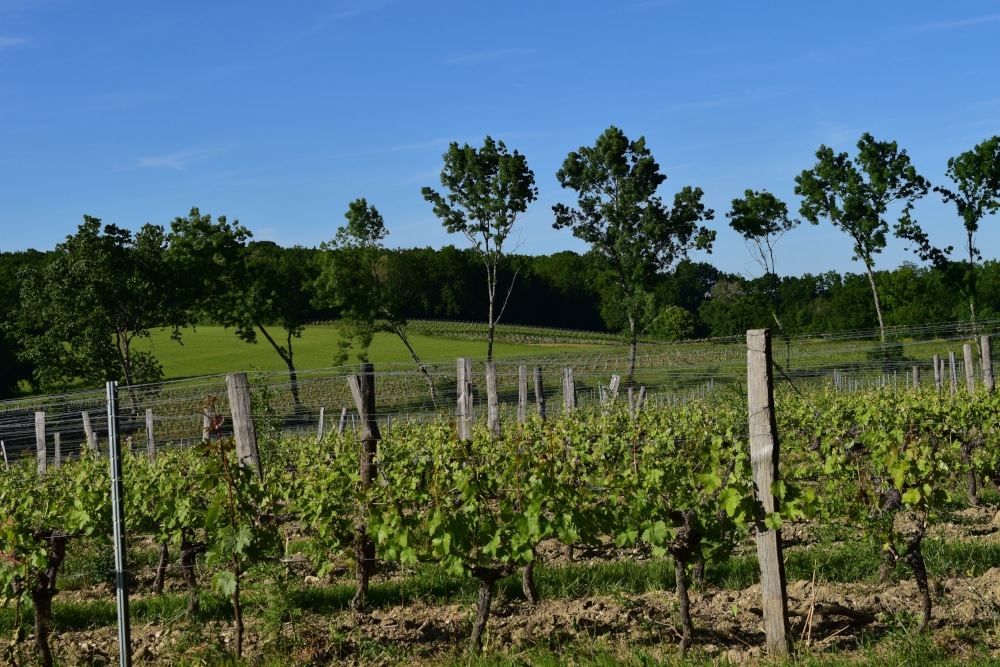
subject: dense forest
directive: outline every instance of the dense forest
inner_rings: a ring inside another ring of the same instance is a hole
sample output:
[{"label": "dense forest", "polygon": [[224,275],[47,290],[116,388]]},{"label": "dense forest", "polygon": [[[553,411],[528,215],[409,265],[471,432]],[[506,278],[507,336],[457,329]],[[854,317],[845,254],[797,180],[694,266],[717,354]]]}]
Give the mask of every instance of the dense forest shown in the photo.
[{"label": "dense forest", "polygon": [[[661,315],[650,324],[647,337],[667,340],[735,335],[757,327],[779,327],[788,334],[875,328],[877,319],[866,275],[829,273],[780,278],[771,274],[754,279],[722,272],[708,263],[683,260],[672,273],[660,275],[654,288]],[[547,256],[511,255],[501,268],[501,279],[514,284],[502,322],[594,331],[621,331],[623,323],[614,284],[605,262],[598,254],[566,251]],[[383,250],[382,271],[401,277],[392,283],[403,318],[479,321],[486,320],[482,260],[473,250],[447,246],[440,249],[424,248]],[[894,270],[875,272],[888,325],[912,325],[969,319],[968,305],[959,288],[966,276],[965,264],[958,262],[946,270],[906,264]],[[249,251],[268,258],[275,294],[295,303],[301,323],[339,319],[343,309],[315,298],[315,283],[322,271],[325,251],[318,249],[282,248],[269,242],[249,242]],[[19,359],[16,324],[21,309],[19,271],[26,267],[39,272],[55,258],[56,252],[0,252],[0,295],[6,335],[0,341],[0,375],[3,379],[3,392],[8,396],[19,379],[32,381],[34,366],[28,359]],[[982,318],[996,317],[1000,310],[1000,261],[989,260],[977,266],[978,298],[977,315]],[[278,317],[265,317],[264,325],[280,325]]]}]

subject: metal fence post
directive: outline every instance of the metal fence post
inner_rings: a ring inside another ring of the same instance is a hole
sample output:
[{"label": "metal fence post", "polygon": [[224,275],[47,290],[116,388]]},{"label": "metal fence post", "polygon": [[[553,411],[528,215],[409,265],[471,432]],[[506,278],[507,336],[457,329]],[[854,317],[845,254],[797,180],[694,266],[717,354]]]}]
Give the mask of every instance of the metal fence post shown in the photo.
[{"label": "metal fence post", "polygon": [[132,667],[128,589],[128,574],[126,556],[121,452],[119,438],[117,382],[106,383],[107,399],[112,511],[118,622],[118,633],[121,667]]}]

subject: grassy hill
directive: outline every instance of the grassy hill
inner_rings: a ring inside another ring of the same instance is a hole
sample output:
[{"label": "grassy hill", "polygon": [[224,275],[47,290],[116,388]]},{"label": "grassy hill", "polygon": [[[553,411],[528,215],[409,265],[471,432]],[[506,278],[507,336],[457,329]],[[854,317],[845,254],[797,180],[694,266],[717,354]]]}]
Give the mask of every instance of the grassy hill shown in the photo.
[{"label": "grassy hill", "polygon": [[[219,326],[200,326],[195,330],[184,330],[181,345],[171,339],[168,330],[154,331],[151,339],[137,343],[137,349],[152,352],[163,365],[165,379],[177,379],[249,370],[253,368],[269,371],[286,371],[286,366],[268,342],[260,335],[258,344],[248,344],[238,339],[233,331]],[[486,351],[485,334],[481,337],[470,335],[469,326],[460,324],[452,328],[439,324],[434,335],[411,334],[411,345],[422,360],[428,362],[450,360],[460,357],[484,358]],[[292,339],[295,367],[301,370],[331,367],[339,351],[337,326],[329,324],[306,326],[301,338]],[[587,342],[561,342],[575,340],[574,334],[552,331],[550,336],[536,335],[533,340],[550,340],[555,342],[506,342],[500,335],[494,345],[494,358],[499,359],[521,358],[605,347],[595,338]],[[377,334],[369,351],[369,360],[375,364],[412,363],[411,357],[397,336],[387,334]],[[348,363],[356,363],[358,349],[354,348]],[[520,334],[514,336],[507,332],[507,338],[525,338]],[[608,342],[615,340],[608,335]]]}]

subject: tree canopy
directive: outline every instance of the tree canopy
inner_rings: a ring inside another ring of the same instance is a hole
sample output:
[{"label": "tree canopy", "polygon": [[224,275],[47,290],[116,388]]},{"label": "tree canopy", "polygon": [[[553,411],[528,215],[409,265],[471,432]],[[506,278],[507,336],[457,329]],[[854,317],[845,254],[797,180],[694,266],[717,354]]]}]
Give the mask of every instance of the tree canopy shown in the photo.
[{"label": "tree canopy", "polygon": [[515,151],[509,154],[504,143],[487,136],[482,147],[477,149],[467,144],[461,147],[455,142],[451,143],[448,152],[443,155],[444,165],[440,175],[441,184],[449,191],[445,197],[429,187],[422,188],[423,199],[433,204],[435,213],[449,233],[463,233],[480,256],[485,267],[488,299],[488,332],[487,361],[492,360],[495,326],[502,316],[513,285],[513,278],[501,303],[497,303],[497,291],[500,283],[499,268],[506,251],[505,247],[519,215],[525,212],[538,193],[533,174],[524,156]]},{"label": "tree canopy", "polygon": [[898,202],[902,205],[896,231],[903,232],[912,225],[911,212],[914,202],[928,192],[930,185],[913,167],[905,150],[900,150],[895,142],[878,142],[868,132],[857,142],[858,154],[853,162],[846,153],[835,154],[831,148],[822,144],[816,153],[817,163],[812,169],[803,171],[796,179],[795,193],[803,198],[799,212],[814,225],[822,218],[826,218],[837,228],[848,234],[853,242],[854,259],[864,263],[873,294],[882,342],[885,343],[885,323],[873,271],[876,256],[886,247],[889,226],[886,218],[891,204]]},{"label": "tree canopy", "polygon": [[574,236],[590,244],[594,251],[608,262],[613,281],[617,286],[631,349],[628,382],[634,373],[636,347],[644,326],[656,316],[652,285],[655,275],[670,270],[693,249],[710,250],[716,234],[697,223],[713,219],[713,211],[702,204],[703,190],[686,186],[674,195],[673,206],[666,206],[656,192],[666,179],[641,137],[631,142],[620,129],[612,126],[603,133],[592,147],[583,147],[569,154],[556,176],[562,187],[576,190],[578,200],[576,209],[559,203],[553,207],[556,229],[570,228]]}]

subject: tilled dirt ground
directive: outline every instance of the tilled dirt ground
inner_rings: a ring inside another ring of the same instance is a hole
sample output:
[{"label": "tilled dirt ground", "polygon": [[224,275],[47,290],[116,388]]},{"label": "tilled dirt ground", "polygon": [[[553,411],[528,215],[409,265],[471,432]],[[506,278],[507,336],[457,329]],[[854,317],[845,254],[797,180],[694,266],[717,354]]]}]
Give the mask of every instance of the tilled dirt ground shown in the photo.
[{"label": "tilled dirt ground", "polygon": [[[291,664],[389,664],[430,662],[459,653],[466,642],[475,610],[472,603],[444,605],[415,602],[405,606],[377,608],[362,616],[343,611],[329,616],[305,613],[293,623],[266,626],[260,619],[250,619],[243,654],[249,658],[282,652]],[[535,604],[500,597],[494,603],[485,641],[487,651],[518,652],[540,648],[556,651],[571,643],[583,645],[594,642],[626,651],[638,645],[651,653],[674,654],[678,643],[677,599],[672,590],[635,595],[592,596],[573,599],[547,599]],[[880,586],[872,583],[824,584],[821,572],[815,581],[790,581],[787,588],[792,634],[797,644],[814,653],[853,652],[859,645],[914,628],[921,614],[917,586],[909,579]],[[980,576],[933,580],[933,638],[956,657],[1000,655],[1000,567],[993,567]],[[740,591],[712,589],[690,593],[696,631],[694,652],[701,658],[750,665],[763,660],[764,637],[759,584]],[[135,663],[165,665],[185,661],[194,664],[232,649],[235,634],[231,624],[215,623],[194,627],[182,618],[168,624],[132,627]],[[117,630],[113,626],[78,632],[56,632],[52,640],[53,652],[66,665],[96,665],[117,663]],[[935,527],[931,534],[949,540],[998,540],[993,509],[972,508]],[[18,648],[7,649],[9,663],[29,664],[34,645],[30,637]],[[108,598],[110,588],[59,594],[65,599]],[[566,549],[552,544],[543,550],[547,564],[568,560]],[[634,557],[634,553],[612,551],[575,555],[578,560]],[[310,576],[306,585],[323,586],[328,584]]]}]

